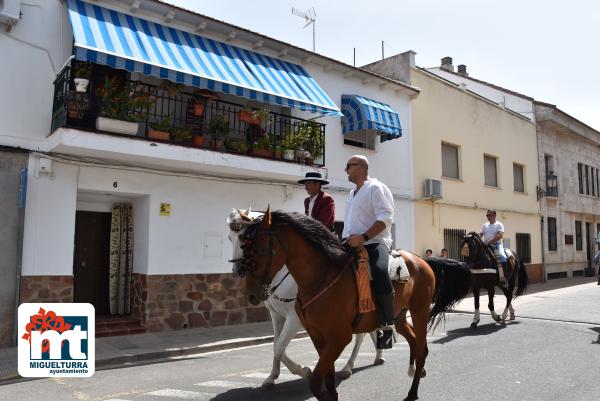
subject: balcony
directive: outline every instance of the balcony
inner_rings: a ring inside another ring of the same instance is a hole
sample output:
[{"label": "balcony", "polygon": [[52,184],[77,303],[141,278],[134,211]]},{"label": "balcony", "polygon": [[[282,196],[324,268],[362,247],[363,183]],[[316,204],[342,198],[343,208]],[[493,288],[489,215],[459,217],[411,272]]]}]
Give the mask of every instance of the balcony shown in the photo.
[{"label": "balcony", "polygon": [[[197,90],[165,80],[154,82],[132,81],[127,72],[99,65],[74,61],[72,66],[65,67],[55,81],[54,101],[52,116],[52,133],[61,128],[70,128],[84,131],[97,132],[159,143],[172,144],[178,146],[280,161],[295,164],[302,164],[322,167],[325,163],[325,124],[277,113],[264,108],[246,108],[242,105],[221,99],[219,94],[205,90]],[[85,90],[76,87],[74,77],[86,75],[90,82]]]},{"label": "balcony", "polygon": [[557,176],[553,174],[547,174],[546,177],[546,188],[545,195],[548,197],[558,197]]}]

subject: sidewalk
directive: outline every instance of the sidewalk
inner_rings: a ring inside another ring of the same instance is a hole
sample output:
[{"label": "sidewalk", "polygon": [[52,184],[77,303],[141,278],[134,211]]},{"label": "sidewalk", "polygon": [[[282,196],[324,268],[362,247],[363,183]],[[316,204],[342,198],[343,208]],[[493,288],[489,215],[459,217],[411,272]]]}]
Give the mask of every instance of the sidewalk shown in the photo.
[{"label": "sidewalk", "polygon": [[[128,366],[137,364],[210,352],[272,342],[273,338],[271,321],[210,328],[190,329],[166,332],[147,333],[124,336],[106,337],[96,339],[96,370]],[[559,289],[594,282],[598,279],[590,276],[573,278],[552,280],[546,283],[533,284],[529,286],[526,295],[517,299],[522,302],[526,301],[527,297],[539,292]],[[5,384],[20,378],[17,372],[17,347],[12,348],[0,348],[0,385]],[[472,313],[473,309],[473,302],[470,296],[457,306],[456,311]],[[300,332],[297,337],[306,337],[306,332]],[[487,301],[481,304],[487,305]]]}]

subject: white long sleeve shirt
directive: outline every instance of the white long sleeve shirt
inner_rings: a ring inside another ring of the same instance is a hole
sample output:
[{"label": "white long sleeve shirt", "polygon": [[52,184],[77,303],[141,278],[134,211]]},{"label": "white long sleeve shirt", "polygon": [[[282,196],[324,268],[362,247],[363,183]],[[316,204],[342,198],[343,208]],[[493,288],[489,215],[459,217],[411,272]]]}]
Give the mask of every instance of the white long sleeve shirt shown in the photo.
[{"label": "white long sleeve shirt", "polygon": [[391,227],[394,217],[394,204],[393,197],[389,189],[386,185],[374,178],[369,178],[357,192],[355,187],[351,190],[348,198],[346,204],[344,226],[342,237],[345,238],[353,234],[363,235],[377,220],[385,223],[386,228],[377,235],[367,241],[366,244],[377,243],[383,243],[390,249],[392,242],[391,231]]}]

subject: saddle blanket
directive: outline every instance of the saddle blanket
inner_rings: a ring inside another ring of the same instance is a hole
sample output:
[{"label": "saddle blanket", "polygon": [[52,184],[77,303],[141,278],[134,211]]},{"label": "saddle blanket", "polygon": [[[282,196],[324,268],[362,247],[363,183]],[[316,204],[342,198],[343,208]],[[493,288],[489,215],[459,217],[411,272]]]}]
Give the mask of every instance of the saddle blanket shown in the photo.
[{"label": "saddle blanket", "polygon": [[388,269],[390,280],[395,280],[401,282],[407,282],[410,276],[409,273],[408,268],[404,260],[400,255],[400,252],[396,250],[392,250],[390,254]]}]

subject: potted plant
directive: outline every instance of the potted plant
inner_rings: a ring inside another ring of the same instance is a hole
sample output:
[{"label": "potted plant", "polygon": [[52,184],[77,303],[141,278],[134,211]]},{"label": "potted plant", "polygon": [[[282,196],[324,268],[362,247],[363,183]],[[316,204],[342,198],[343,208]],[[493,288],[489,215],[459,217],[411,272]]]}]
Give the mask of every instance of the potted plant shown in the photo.
[{"label": "potted plant", "polygon": [[151,123],[148,129],[148,138],[164,141],[170,141],[170,131],[172,126],[173,120],[172,116],[170,114],[158,123]]},{"label": "potted plant", "polygon": [[200,133],[193,133],[192,136],[192,144],[194,147],[203,148],[205,143],[205,136]]},{"label": "potted plant", "polygon": [[171,130],[171,134],[176,142],[179,143],[189,143],[192,139],[192,129],[189,127],[178,126],[180,127],[175,127]]},{"label": "potted plant", "polygon": [[296,138],[294,133],[288,128],[281,141],[282,155],[284,160],[288,160],[290,161],[294,160],[296,144]]},{"label": "potted plant", "polygon": [[274,148],[274,157],[277,159],[282,159],[282,147],[280,145],[276,145]]},{"label": "potted plant", "polygon": [[104,83],[97,89],[97,93],[100,104],[100,114],[96,121],[96,128],[101,131],[106,131],[131,135],[136,135],[138,130],[138,125],[137,121],[145,119],[149,109],[155,103],[155,98],[149,95],[147,87],[135,84],[131,85],[122,83],[118,78],[114,77],[113,78],[105,77]]},{"label": "potted plant", "polygon": [[248,108],[244,108],[238,112],[238,119],[241,121],[251,125],[261,125],[269,120],[270,116],[270,112],[266,109],[253,110]]},{"label": "potted plant", "polygon": [[225,145],[227,149],[233,152],[238,153],[244,154],[248,151],[248,147],[247,143],[244,139],[238,138],[227,138],[225,142]]},{"label": "potted plant", "polygon": [[271,139],[268,134],[264,134],[262,138],[261,138],[254,144],[253,149],[253,154],[258,156],[265,157],[272,157],[271,143]]},{"label": "potted plant", "polygon": [[76,91],[81,93],[85,93],[89,84],[89,80],[91,76],[92,66],[91,62],[75,62],[73,70],[74,78],[74,82]]},{"label": "potted plant", "polygon": [[311,122],[304,123],[303,129],[304,141],[303,145],[305,149],[310,155],[306,155],[305,163],[312,164],[322,156],[324,147],[325,146],[324,137],[321,132],[319,124],[313,121],[309,121]]},{"label": "potted plant", "polygon": [[223,114],[217,114],[212,116],[209,124],[208,131],[210,135],[209,141],[210,145],[213,150],[224,150],[224,137],[228,134],[229,130],[229,121]]},{"label": "potted plant", "polygon": [[89,100],[87,94],[79,92],[73,91],[69,91],[66,96],[65,103],[66,108],[69,118],[76,119],[82,119],[89,106]]}]

